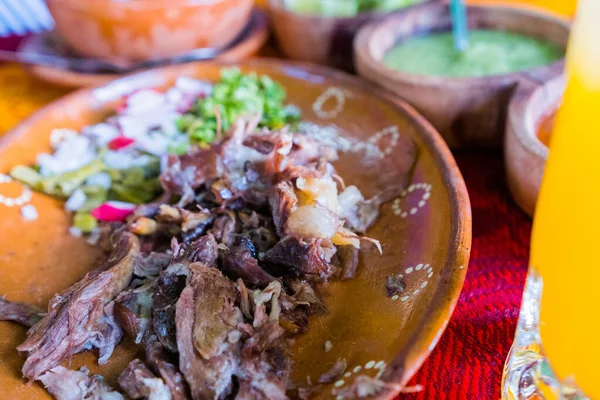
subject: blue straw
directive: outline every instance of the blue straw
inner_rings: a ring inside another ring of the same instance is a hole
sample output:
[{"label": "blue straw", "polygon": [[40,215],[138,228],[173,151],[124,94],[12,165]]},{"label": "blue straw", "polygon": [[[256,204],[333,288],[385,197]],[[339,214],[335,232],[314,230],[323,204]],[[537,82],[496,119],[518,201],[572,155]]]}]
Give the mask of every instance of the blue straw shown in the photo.
[{"label": "blue straw", "polygon": [[452,22],[452,27],[454,43],[455,50],[462,52],[468,47],[468,25],[467,21],[466,8],[464,4],[464,0],[451,0],[450,5],[450,10]]}]

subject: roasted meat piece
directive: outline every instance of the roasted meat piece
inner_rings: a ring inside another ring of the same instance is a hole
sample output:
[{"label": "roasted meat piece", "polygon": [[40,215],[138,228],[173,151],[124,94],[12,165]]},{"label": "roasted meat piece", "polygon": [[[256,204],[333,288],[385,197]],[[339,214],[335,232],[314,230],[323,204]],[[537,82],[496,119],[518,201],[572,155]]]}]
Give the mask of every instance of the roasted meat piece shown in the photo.
[{"label": "roasted meat piece", "polygon": [[244,236],[237,236],[229,250],[225,252],[223,256],[222,269],[225,274],[233,280],[241,278],[247,286],[253,287],[265,287],[275,278],[261,268],[258,264],[256,249],[254,245],[250,239]]},{"label": "roasted meat piece", "polygon": [[42,374],[39,379],[54,398],[58,400],[124,400],[124,397],[105,383],[103,377],[99,375],[89,375],[89,370],[83,366],[79,371],[71,370],[61,366],[57,366]]},{"label": "roasted meat piece", "polygon": [[153,295],[156,289],[156,280],[152,280],[144,284],[141,283],[123,292],[114,299],[114,309],[115,315],[120,325],[135,343],[139,344],[151,332],[150,328],[152,320],[152,301]]},{"label": "roasted meat piece", "polygon": [[194,199],[194,190],[200,187],[207,181],[217,178],[219,175],[219,157],[216,151],[212,149],[199,150],[191,154],[179,155],[169,155],[167,159],[167,165],[160,177],[161,183],[166,192],[182,196],[179,205],[182,206],[188,204]]},{"label": "roasted meat piece", "polygon": [[161,378],[156,377],[148,367],[143,362],[138,359],[134,359],[118,377],[118,381],[119,385],[131,399],[166,400],[171,400],[172,398],[170,391]]},{"label": "roasted meat piece", "polygon": [[293,237],[287,237],[279,242],[263,256],[263,263],[268,270],[273,272],[276,276],[298,276],[303,275],[312,280],[321,280],[326,279],[334,273],[333,267],[329,263],[326,258],[326,254],[321,246],[321,239],[305,242]]},{"label": "roasted meat piece", "polygon": [[7,301],[4,297],[0,296],[0,321],[11,321],[16,322],[27,327],[30,327],[34,325],[42,319],[44,312],[36,307],[23,303]]},{"label": "roasted meat piece", "polygon": [[29,330],[27,340],[16,349],[27,354],[27,358],[23,367],[23,375],[31,380],[36,379],[43,373],[56,366],[62,361],[81,351],[95,347],[99,348],[100,354],[99,363],[106,362],[122,335],[122,331],[115,321],[110,309],[105,307],[130,284],[135,264],[139,256],[139,240],[131,233],[122,233],[116,242],[114,251],[106,262],[50,301],[47,315]]},{"label": "roasted meat piece", "polygon": [[161,377],[164,382],[170,390],[172,400],[184,400],[189,399],[189,388],[183,376],[176,365],[170,359],[171,355],[168,353],[160,342],[156,341],[156,337],[147,341],[146,348],[146,361],[148,365],[154,373]]},{"label": "roasted meat piece", "polygon": [[209,266],[216,266],[218,250],[216,241],[210,233],[187,245],[178,243],[174,241],[172,246],[173,256],[172,263],[158,277],[156,290],[152,300],[152,323],[154,331],[160,342],[171,352],[177,352],[175,320],[175,305],[186,284],[186,280],[189,274],[189,263],[199,262]]},{"label": "roasted meat piece", "polygon": [[190,266],[191,275],[186,286],[177,302],[176,311],[177,342],[180,368],[190,387],[192,399],[223,399],[233,391],[233,376],[238,368],[239,348],[238,342],[241,334],[236,327],[243,322],[242,312],[235,304],[237,292],[233,283],[222,275],[219,270],[197,263]]}]

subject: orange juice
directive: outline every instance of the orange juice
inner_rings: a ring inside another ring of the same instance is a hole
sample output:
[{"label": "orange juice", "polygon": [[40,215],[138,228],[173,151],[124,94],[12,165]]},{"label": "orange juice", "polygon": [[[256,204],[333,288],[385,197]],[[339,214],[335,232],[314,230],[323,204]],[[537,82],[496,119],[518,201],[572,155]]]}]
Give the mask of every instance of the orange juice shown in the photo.
[{"label": "orange juice", "polygon": [[541,8],[569,18],[575,15],[577,0],[471,0],[470,3],[509,3],[515,5],[531,6],[537,8]]},{"label": "orange juice", "polygon": [[560,380],[573,382],[591,399],[600,399],[600,262],[597,253],[600,242],[600,47],[596,43],[600,33],[600,0],[581,0],[567,55],[567,87],[562,106],[558,111],[550,144],[551,149],[534,221],[532,243],[531,264],[543,280],[540,313],[540,332],[542,346],[552,368]]}]

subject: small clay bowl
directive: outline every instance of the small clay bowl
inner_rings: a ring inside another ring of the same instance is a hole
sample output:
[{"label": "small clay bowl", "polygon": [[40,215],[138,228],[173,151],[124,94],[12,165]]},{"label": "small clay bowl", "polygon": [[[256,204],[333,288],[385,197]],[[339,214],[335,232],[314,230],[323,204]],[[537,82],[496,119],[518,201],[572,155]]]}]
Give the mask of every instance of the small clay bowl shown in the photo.
[{"label": "small clay bowl", "polygon": [[[377,83],[405,99],[421,112],[439,131],[451,147],[501,147],[508,104],[515,87],[522,81],[544,81],[561,74],[564,63],[563,59],[546,66],[526,71],[496,76],[459,78],[412,74],[392,69],[383,64],[382,58],[397,42],[430,32],[448,31],[452,28],[448,4],[429,3],[407,9],[401,13],[391,15],[379,23],[368,24],[359,31],[355,41],[355,61],[359,75]],[[487,6],[468,6],[468,23],[471,29],[500,29],[545,39],[566,48],[570,26],[568,22],[552,15],[529,9],[501,5]]]},{"label": "small clay bowl", "polygon": [[[224,48],[213,60],[224,62],[237,62],[256,55],[261,49],[268,39],[269,33],[268,19],[266,13],[259,8],[254,8],[248,25],[232,43]],[[55,85],[73,88],[79,87],[100,85],[122,76],[117,74],[100,72],[92,73],[70,70],[43,65],[28,65],[22,64],[23,68],[31,74],[40,79]],[[83,58],[62,42],[55,32],[51,31],[29,36],[20,42],[17,52],[21,54],[41,54],[77,58]]]},{"label": "small clay bowl", "polygon": [[[557,77],[541,85],[522,85],[516,91],[509,106],[505,139],[505,165],[509,189],[515,202],[529,215],[533,216],[549,151],[547,145],[548,135],[553,118],[563,95],[565,83],[563,77]],[[544,137],[538,134],[544,132]]]},{"label": "small clay bowl", "polygon": [[[390,13],[365,12],[351,17],[340,17],[304,14],[295,12],[287,8],[284,0],[267,0],[268,7],[275,36],[282,52],[288,57],[292,59],[327,65],[348,71],[354,71],[353,50],[353,40],[360,27],[369,22],[380,21]],[[396,12],[401,12],[406,9],[402,9]]]},{"label": "small clay bowl", "polygon": [[48,7],[56,23],[56,30],[71,47],[86,56],[107,59],[145,60],[161,57],[168,57],[197,48],[221,48],[229,44],[242,30],[248,24],[254,0],[213,0],[209,1],[191,0],[47,0]]}]

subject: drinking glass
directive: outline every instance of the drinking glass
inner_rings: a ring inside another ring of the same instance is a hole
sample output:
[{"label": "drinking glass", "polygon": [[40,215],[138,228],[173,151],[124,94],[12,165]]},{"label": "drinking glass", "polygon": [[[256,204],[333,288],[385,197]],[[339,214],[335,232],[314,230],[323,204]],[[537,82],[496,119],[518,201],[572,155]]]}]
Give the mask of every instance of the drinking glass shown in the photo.
[{"label": "drinking glass", "polygon": [[567,86],[562,105],[558,112],[550,143],[550,153],[534,219],[531,248],[530,266],[514,343],[504,368],[502,395],[503,399],[600,399],[600,261],[596,252],[600,246],[600,48],[597,40],[600,36],[600,0],[580,0],[568,48],[566,70]]}]

